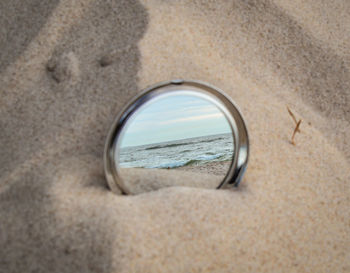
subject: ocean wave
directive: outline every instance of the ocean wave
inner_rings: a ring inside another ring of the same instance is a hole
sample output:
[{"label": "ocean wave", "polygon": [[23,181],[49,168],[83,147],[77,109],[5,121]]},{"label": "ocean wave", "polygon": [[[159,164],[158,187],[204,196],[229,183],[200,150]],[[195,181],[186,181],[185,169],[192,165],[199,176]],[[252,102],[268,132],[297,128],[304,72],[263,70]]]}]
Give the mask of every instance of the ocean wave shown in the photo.
[{"label": "ocean wave", "polygon": [[217,138],[208,140],[204,140],[197,143],[207,143],[214,142],[215,141],[225,139],[222,137]]},{"label": "ocean wave", "polygon": [[190,152],[194,152],[191,150],[184,150],[178,153],[182,154],[186,153]]},{"label": "ocean wave", "polygon": [[192,160],[176,162],[171,162],[162,164],[155,166],[147,167],[145,168],[157,169],[155,168],[162,169],[173,169],[185,166],[191,165],[195,165],[197,163],[201,162],[201,160],[196,160],[192,159]]},{"label": "ocean wave", "polygon": [[171,143],[162,145],[158,145],[145,148],[144,150],[151,150],[167,148],[182,146],[190,145],[193,144],[204,143],[208,143],[224,139],[223,137],[218,137],[220,138],[210,139],[205,139],[201,141],[195,141],[180,143]]},{"label": "ocean wave", "polygon": [[203,155],[196,158],[197,160],[206,161],[217,159],[221,157],[222,156],[224,155],[222,154],[215,154],[211,155]]},{"label": "ocean wave", "polygon": [[169,169],[173,169],[186,166],[199,164],[198,165],[207,163],[213,161],[224,161],[222,160],[216,160],[219,159],[224,159],[225,155],[223,154],[217,154],[213,155],[206,155],[200,156],[195,159],[189,159],[191,160],[173,162],[165,163],[159,165],[148,167],[145,168],[154,168]]},{"label": "ocean wave", "polygon": [[174,144],[159,145],[146,148],[143,150],[149,150],[160,149],[173,147],[182,146],[189,145],[193,143],[172,143]]}]

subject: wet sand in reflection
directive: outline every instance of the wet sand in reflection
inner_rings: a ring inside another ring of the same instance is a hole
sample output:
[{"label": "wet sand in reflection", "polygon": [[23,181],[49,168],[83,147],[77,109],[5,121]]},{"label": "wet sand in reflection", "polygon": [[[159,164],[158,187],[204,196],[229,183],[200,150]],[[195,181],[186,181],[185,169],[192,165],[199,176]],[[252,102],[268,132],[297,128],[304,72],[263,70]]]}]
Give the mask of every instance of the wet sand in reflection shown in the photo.
[{"label": "wet sand in reflection", "polygon": [[120,175],[123,180],[125,187],[130,193],[137,194],[145,192],[157,190],[165,187],[180,186],[197,187],[201,188],[214,189],[222,182],[228,170],[231,161],[225,161],[221,162],[211,162],[204,165],[190,166],[186,166],[174,169],[155,169],[133,168],[120,168]]}]

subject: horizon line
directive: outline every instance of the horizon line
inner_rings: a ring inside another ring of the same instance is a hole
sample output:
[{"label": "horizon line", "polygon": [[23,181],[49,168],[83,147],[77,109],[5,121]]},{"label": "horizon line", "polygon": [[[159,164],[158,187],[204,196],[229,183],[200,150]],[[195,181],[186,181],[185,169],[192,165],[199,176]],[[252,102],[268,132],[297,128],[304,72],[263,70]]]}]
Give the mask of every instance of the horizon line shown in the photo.
[{"label": "horizon line", "polygon": [[225,134],[229,134],[231,133],[232,136],[232,131],[227,133],[212,134],[210,135],[203,135],[195,137],[185,138],[177,139],[166,141],[158,142],[154,142],[145,144],[137,145],[128,146],[120,147],[120,149],[126,148],[137,147],[149,145],[156,144],[160,144],[174,141],[178,141],[182,140],[191,139],[207,136],[212,136]]}]

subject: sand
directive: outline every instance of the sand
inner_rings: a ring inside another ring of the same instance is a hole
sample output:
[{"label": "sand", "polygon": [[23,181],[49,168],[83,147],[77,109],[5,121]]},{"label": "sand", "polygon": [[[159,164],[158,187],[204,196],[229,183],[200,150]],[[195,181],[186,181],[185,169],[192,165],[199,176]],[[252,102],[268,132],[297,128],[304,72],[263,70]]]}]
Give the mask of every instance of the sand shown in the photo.
[{"label": "sand", "polygon": [[185,166],[176,169],[174,170],[188,171],[201,174],[212,174],[222,178],[224,178],[228,171],[230,167],[231,163],[231,161],[212,161],[214,162],[209,162],[205,164],[197,164]]},{"label": "sand", "polygon": [[[195,168],[161,169],[128,168],[120,168],[119,173],[120,179],[124,185],[123,191],[130,194],[139,194],[159,190],[168,187],[189,187],[207,189],[216,189],[221,184],[227,172],[227,170],[223,174],[213,173],[209,170],[214,168],[209,166],[204,171],[200,172]],[[217,170],[217,168],[213,170]]]},{"label": "sand", "polygon": [[[120,1],[64,0],[2,0],[0,6],[0,272],[350,272],[350,102],[350,6],[347,0],[323,1],[302,0],[246,1],[196,1],[124,0]],[[239,188],[234,190],[213,190],[183,187],[173,187],[133,196],[115,195],[108,190],[103,172],[102,155],[106,134],[115,116],[130,99],[148,85],[173,78],[189,78],[206,81],[224,90],[239,106],[247,121],[251,145],[250,162],[245,176]],[[286,109],[287,104],[302,123],[293,146],[289,141],[295,125]]]},{"label": "sand", "polygon": [[[135,168],[120,168],[118,172],[119,180],[117,184],[119,191],[121,186],[124,194],[139,194],[159,190],[168,187],[189,187],[205,189],[216,189],[223,181],[230,168],[231,161],[222,161],[220,162],[215,161],[204,164],[194,164],[171,169],[157,169]],[[123,183],[120,187],[119,183]]]}]

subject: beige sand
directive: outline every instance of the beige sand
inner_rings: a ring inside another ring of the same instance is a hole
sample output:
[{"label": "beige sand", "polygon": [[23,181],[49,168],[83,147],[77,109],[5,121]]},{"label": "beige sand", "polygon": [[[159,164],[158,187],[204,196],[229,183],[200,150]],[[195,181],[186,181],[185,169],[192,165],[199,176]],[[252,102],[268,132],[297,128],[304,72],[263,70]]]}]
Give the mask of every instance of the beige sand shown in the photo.
[{"label": "beige sand", "polygon": [[206,168],[205,171],[200,172],[196,169],[183,169],[179,168],[175,169],[154,169],[132,168],[121,168],[119,171],[120,178],[123,184],[126,192],[133,194],[139,194],[158,190],[167,187],[181,187],[179,186],[209,189],[214,189],[218,187],[223,180],[226,173],[221,175],[211,173],[209,168]]},{"label": "beige sand", "polygon": [[[305,0],[243,1],[195,1],[125,0],[121,1],[63,0],[1,0],[0,6],[0,272],[350,272],[350,266],[350,132],[350,5],[348,0],[322,1]],[[177,187],[134,196],[113,195],[107,188],[103,173],[102,152],[107,130],[122,106],[142,88],[155,82],[180,77],[204,80],[226,91],[239,105],[247,121],[251,143],[250,163],[244,180],[238,190],[211,190]],[[302,121],[301,132],[296,135],[296,147],[288,142],[295,126],[286,109],[287,104]]]}]

